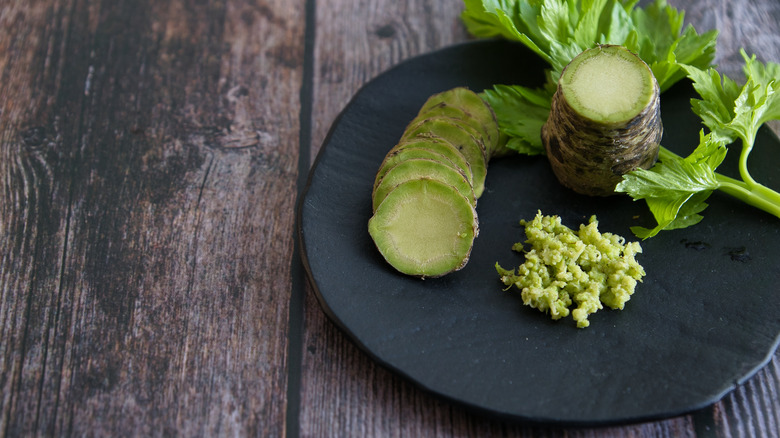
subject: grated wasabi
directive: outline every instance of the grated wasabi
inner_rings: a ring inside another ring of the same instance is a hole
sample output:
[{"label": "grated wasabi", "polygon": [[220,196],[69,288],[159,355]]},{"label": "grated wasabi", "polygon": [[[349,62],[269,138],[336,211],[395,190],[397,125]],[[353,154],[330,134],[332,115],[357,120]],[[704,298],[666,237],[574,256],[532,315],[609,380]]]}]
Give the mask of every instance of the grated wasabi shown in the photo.
[{"label": "grated wasabi", "polygon": [[539,210],[533,220],[520,222],[525,228],[525,232],[530,249],[526,250],[523,241],[513,245],[513,250],[525,253],[525,262],[516,269],[506,270],[496,263],[496,269],[507,289],[514,286],[521,290],[521,296],[524,304],[547,313],[555,320],[567,317],[570,313],[580,329],[589,326],[588,316],[605,307],[622,310],[646,272],[634,257],[643,250],[638,242],[626,242],[623,237],[610,233],[599,233],[596,215],[592,216],[587,225],[581,224],[577,232],[562,224],[560,216],[543,216]]}]

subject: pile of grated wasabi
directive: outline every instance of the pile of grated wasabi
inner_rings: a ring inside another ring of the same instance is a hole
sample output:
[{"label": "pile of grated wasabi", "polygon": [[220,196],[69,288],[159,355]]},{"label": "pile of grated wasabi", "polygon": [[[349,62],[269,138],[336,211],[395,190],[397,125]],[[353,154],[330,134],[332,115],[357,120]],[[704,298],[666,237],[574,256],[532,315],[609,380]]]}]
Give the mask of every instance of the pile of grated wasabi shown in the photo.
[{"label": "pile of grated wasabi", "polygon": [[642,252],[641,245],[637,242],[626,243],[623,237],[610,233],[599,233],[596,216],[592,216],[587,225],[581,224],[577,232],[562,224],[559,216],[543,216],[539,210],[533,220],[519,222],[524,226],[529,250],[523,242],[514,243],[513,250],[525,253],[525,262],[516,269],[506,271],[496,262],[496,268],[508,290],[514,285],[520,290],[524,304],[547,313],[555,320],[567,317],[570,313],[580,329],[589,326],[588,316],[606,306],[622,310],[645,273],[643,267],[635,260],[635,255]]}]

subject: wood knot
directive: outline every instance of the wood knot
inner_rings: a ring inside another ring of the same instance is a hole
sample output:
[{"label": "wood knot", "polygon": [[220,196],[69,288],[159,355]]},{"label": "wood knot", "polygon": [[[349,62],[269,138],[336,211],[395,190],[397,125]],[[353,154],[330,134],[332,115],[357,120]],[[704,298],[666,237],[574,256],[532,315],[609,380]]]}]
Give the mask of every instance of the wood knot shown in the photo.
[{"label": "wood knot", "polygon": [[24,145],[25,149],[36,151],[41,150],[48,142],[48,134],[45,127],[35,126],[24,130],[19,134],[23,145]]},{"label": "wood knot", "polygon": [[229,102],[236,102],[241,98],[249,96],[249,89],[242,85],[237,85],[230,89],[227,93],[227,98]]},{"label": "wood knot", "polygon": [[395,27],[391,24],[387,24],[380,27],[375,30],[375,35],[382,39],[392,38],[396,33]]}]

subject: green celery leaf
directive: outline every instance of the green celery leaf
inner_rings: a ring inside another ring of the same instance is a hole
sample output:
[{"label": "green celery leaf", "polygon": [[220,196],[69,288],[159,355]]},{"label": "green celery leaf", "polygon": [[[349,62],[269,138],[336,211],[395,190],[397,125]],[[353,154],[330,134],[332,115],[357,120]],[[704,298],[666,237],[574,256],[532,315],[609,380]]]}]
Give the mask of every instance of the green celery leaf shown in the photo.
[{"label": "green celery leaf", "polygon": [[[481,95],[493,109],[497,117],[500,129],[509,137],[507,147],[523,154],[534,155],[544,154],[545,150],[541,140],[541,130],[549,115],[552,91],[544,88],[535,89],[519,86],[496,85],[491,89],[485,90]],[[523,117],[516,117],[520,113]]]},{"label": "green celery leaf", "polygon": [[510,17],[515,15],[515,10],[517,5],[517,1],[512,1],[468,0],[464,0],[465,8],[461,15],[462,20],[466,26],[467,30],[474,36],[482,38],[490,38],[500,36],[509,39],[517,39],[520,33],[514,25]]},{"label": "green celery leaf", "polygon": [[605,6],[600,18],[599,26],[597,34],[601,35],[600,44],[617,44],[625,46],[632,33],[635,33],[635,27],[630,15],[635,6],[636,1],[622,1],[610,0]]},{"label": "green celery leaf", "polygon": [[718,137],[712,134],[706,134],[701,130],[699,144],[689,156],[683,160],[698,165],[705,165],[713,171],[723,162],[728,151],[726,144],[726,140]]},{"label": "green celery leaf", "polygon": [[657,226],[651,229],[639,226],[631,227],[631,231],[638,237],[642,239],[646,239],[657,235],[660,231],[684,228],[696,224],[702,219],[701,215],[695,214],[706,208],[707,204],[703,202],[712,192],[707,191],[691,194],[685,197],[651,198],[646,199],[647,206],[657,222]]},{"label": "green celery leaf", "polygon": [[569,62],[571,60],[579,54],[586,50],[575,42],[573,40],[568,46],[557,42],[552,42],[549,52],[551,60],[551,68],[548,73],[548,82],[551,84],[557,84],[558,79],[561,75],[563,70]]},{"label": "green celery leaf", "polygon": [[691,103],[693,111],[701,118],[703,123],[715,134],[731,142],[736,139],[735,132],[728,126],[735,117],[734,104],[742,91],[736,82],[726,76],[721,76],[713,67],[705,70],[692,66],[684,66],[689,78],[693,81],[693,86],[702,99],[692,99]]},{"label": "green celery leaf", "polygon": [[658,0],[643,8],[634,9],[632,16],[638,36],[637,46],[634,50],[652,69],[662,92],[685,76],[680,64],[688,64],[705,68],[711,65],[714,59],[717,34],[716,30],[699,35],[692,26],[688,26],[683,32],[684,16],[684,11],[678,11],[667,4],[665,0]]},{"label": "green celery leaf", "polygon": [[[710,30],[699,35],[694,28],[690,26],[686,27],[674,48],[674,52],[678,63],[702,68],[706,68],[712,65],[715,57],[716,45],[718,34],[718,30]],[[684,71],[682,73],[684,78]]]},{"label": "green celery leaf", "polygon": [[543,40],[539,37],[538,29],[534,23],[533,27],[537,31],[530,31],[523,20],[516,20],[520,15],[521,8],[528,3],[515,0],[464,0],[465,8],[460,16],[467,29],[474,37],[485,38],[501,37],[505,39],[521,42],[543,58],[548,64],[552,61],[549,57],[546,44],[542,49],[534,42]]},{"label": "green celery leaf", "polygon": [[714,69],[703,70],[692,66],[685,66],[688,75],[693,81],[693,86],[702,99],[692,99],[692,106],[695,113],[701,117],[704,124],[713,132],[720,136],[734,140],[739,137],[749,149],[752,145],[756,134],[761,125],[767,121],[780,118],[780,65],[773,63],[764,64],[756,60],[755,54],[750,58],[743,50],[742,54],[745,61],[744,70],[747,82],[741,87],[733,80],[724,75],[722,76]]},{"label": "green celery leaf", "polygon": [[638,8],[633,10],[631,16],[636,31],[639,37],[637,53],[646,63],[650,64],[659,60],[667,59],[673,45],[681,32],[681,18],[683,14],[669,7],[664,0],[659,0],[650,4],[645,8]]},{"label": "green celery leaf", "polygon": [[520,32],[528,36],[531,41],[546,53],[549,51],[549,41],[544,36],[544,31],[542,30],[538,19],[541,15],[542,2],[538,1],[525,1],[520,0],[515,1],[517,13],[513,17],[513,21]]},{"label": "green celery leaf", "polygon": [[756,55],[749,57],[743,49],[741,54],[745,60],[744,71],[748,81],[743,89],[743,94],[736,100],[734,109],[735,117],[731,125],[740,135],[744,139],[748,139],[751,145],[756,134],[761,125],[770,120],[780,119],[780,65],[772,62],[764,64],[756,60]]},{"label": "green celery leaf", "polygon": [[616,191],[628,193],[635,199],[679,197],[685,197],[700,191],[717,189],[719,184],[715,177],[713,170],[706,161],[700,162],[692,162],[679,158],[659,161],[654,167],[648,170],[638,169],[626,174],[618,185]]},{"label": "green celery leaf", "polygon": [[578,13],[571,3],[568,6],[566,0],[549,0],[541,3],[540,15],[538,15],[537,20],[541,36],[547,41],[552,42],[566,42],[573,33],[572,24],[576,23]]},{"label": "green celery leaf", "polygon": [[626,174],[616,188],[617,192],[627,193],[635,200],[644,199],[658,224],[652,229],[637,227],[631,230],[639,237],[645,239],[653,236],[663,230],[682,228],[698,223],[701,219],[699,213],[707,207],[705,201],[713,191],[719,188],[720,184],[717,179],[714,170],[725,158],[726,149],[722,140],[709,134],[705,135],[701,133],[700,144],[690,156],[684,159],[670,153],[662,153],[661,161],[649,170],[639,169]]},{"label": "green celery leaf", "polygon": [[588,1],[583,1],[582,8],[582,13],[571,33],[572,39],[581,47],[591,47],[594,43],[599,42],[602,33],[601,24],[601,17],[603,13],[608,13],[604,10],[608,0],[590,0]]},{"label": "green celery leaf", "polygon": [[631,227],[631,231],[639,238],[644,239],[657,235],[660,231],[686,228],[700,222],[703,218],[699,213],[705,209],[708,205],[704,202],[713,191],[706,191],[696,193],[686,198],[651,198],[646,200],[649,209],[659,224],[652,229],[639,226]]}]

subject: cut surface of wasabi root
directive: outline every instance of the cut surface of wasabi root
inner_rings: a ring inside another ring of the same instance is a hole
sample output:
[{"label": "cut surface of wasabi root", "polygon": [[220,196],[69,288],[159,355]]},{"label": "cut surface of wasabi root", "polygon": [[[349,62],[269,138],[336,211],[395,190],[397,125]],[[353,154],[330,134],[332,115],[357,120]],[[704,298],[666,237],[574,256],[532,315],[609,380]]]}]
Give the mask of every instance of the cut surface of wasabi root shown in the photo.
[{"label": "cut surface of wasabi root", "polygon": [[654,80],[651,70],[634,55],[630,52],[617,46],[602,46],[585,52],[573,60],[561,76],[559,85],[564,97],[574,111],[599,123],[616,123],[628,121],[640,114],[645,107],[652,102],[654,90]]},{"label": "cut surface of wasabi root", "polygon": [[640,58],[621,46],[606,45],[587,50],[576,57],[563,71],[551,103],[550,115],[542,130],[542,138],[552,169],[561,184],[583,194],[597,196],[613,195],[615,186],[622,180],[622,175],[639,168],[647,169],[655,163],[663,130],[660,115],[659,87],[650,69]]},{"label": "cut surface of wasabi root", "polygon": [[421,178],[402,183],[394,188],[385,198],[369,221],[369,232],[385,260],[401,273],[421,277],[438,277],[460,269],[467,263],[475,237],[478,233],[477,215],[473,205],[453,187],[438,181],[426,178]]}]

